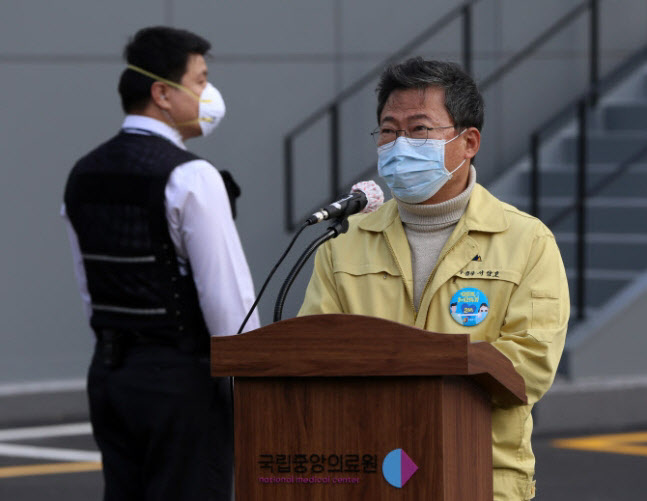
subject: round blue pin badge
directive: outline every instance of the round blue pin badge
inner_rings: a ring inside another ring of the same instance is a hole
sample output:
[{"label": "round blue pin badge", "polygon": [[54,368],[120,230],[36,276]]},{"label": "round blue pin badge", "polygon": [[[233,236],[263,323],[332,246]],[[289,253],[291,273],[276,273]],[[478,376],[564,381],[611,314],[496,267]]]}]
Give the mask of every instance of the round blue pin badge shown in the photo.
[{"label": "round blue pin badge", "polygon": [[484,292],[476,288],[464,288],[457,291],[452,297],[450,303],[450,313],[453,319],[462,326],[474,326],[480,324],[486,317],[489,311],[489,302]]}]

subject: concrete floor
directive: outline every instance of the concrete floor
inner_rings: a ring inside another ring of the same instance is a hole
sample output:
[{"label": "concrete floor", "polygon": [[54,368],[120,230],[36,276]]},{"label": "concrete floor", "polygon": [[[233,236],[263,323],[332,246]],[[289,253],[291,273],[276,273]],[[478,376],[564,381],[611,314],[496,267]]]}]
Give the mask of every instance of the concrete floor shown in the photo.
[{"label": "concrete floor", "polygon": [[[74,423],[72,427],[41,427],[40,437],[34,438],[34,433],[22,432],[23,438],[8,439],[17,428],[0,430],[0,453],[4,452],[2,446],[7,444],[24,446],[18,452],[35,457],[20,457],[8,455],[6,450],[0,457],[0,500],[5,501],[40,501],[44,499],[74,501],[100,500],[102,495],[102,478],[99,465],[85,462],[96,455],[97,450],[86,423]],[[583,436],[577,433],[572,433],[567,436],[544,435],[534,439],[534,448],[537,459],[537,501],[633,501],[644,498],[645,473],[647,469],[647,445],[635,444],[635,455],[608,452],[575,450],[556,447],[555,440]],[[641,430],[623,430],[621,436],[618,429],[607,438],[608,448],[621,450],[620,444],[626,441],[626,431],[643,432],[647,437],[647,425]],[[46,465],[53,464],[70,471],[48,472]],[[67,450],[71,457],[66,461],[50,459],[58,454],[64,455]],[[38,457],[39,451],[46,451],[42,454],[51,458]],[[31,446],[46,449],[30,449]],[[593,443],[590,439],[584,446]],[[77,471],[83,468],[91,471]]]}]

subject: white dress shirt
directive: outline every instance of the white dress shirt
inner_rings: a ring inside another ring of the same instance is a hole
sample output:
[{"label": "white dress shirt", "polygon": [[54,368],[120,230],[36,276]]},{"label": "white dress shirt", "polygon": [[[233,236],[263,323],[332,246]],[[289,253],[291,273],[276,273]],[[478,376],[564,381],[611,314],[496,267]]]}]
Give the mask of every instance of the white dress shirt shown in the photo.
[{"label": "white dress shirt", "polygon": [[[193,160],[180,165],[173,170],[165,188],[165,203],[169,232],[177,253],[180,272],[186,275],[186,262],[190,263],[202,312],[211,336],[236,334],[255,297],[250,272],[232,216],[228,195],[220,174],[210,163],[204,160]],[[164,137],[180,148],[186,149],[178,132],[163,122],[144,116],[127,115],[121,128],[131,133],[152,134]],[[67,223],[68,234],[72,250],[76,277],[88,317],[91,315],[92,307],[78,239],[63,206],[61,212]],[[261,324],[256,310],[247,323],[245,331],[258,328]]]}]

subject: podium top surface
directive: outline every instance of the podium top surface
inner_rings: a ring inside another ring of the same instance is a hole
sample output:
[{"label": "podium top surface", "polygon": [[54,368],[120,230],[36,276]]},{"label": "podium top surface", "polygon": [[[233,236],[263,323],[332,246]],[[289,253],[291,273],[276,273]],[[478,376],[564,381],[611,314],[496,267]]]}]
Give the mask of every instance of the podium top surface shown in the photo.
[{"label": "podium top surface", "polygon": [[487,342],[470,343],[469,334],[440,334],[373,317],[357,315],[332,314],[301,317],[282,321],[236,336],[213,337],[211,341],[211,372],[213,376],[258,377],[366,377],[389,376],[469,376],[497,398],[512,405],[526,403],[525,384],[508,359]]}]

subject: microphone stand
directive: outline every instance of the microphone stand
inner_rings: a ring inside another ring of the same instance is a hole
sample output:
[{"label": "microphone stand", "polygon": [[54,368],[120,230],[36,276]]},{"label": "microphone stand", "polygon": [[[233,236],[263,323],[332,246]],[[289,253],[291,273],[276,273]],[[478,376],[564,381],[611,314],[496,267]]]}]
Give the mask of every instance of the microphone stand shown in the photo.
[{"label": "microphone stand", "polygon": [[284,252],[270,272],[262,286],[253,304],[239,328],[237,334],[241,333],[252,313],[258,304],[270,280],[278,268],[285,258],[292,247],[303,230],[312,223],[307,220],[299,229]]},{"label": "microphone stand", "polygon": [[312,254],[316,251],[318,247],[327,241],[339,235],[348,231],[349,225],[347,217],[343,217],[333,221],[325,233],[316,239],[310,244],[299,258],[284,282],[280,290],[275,304],[273,321],[276,322],[281,320],[284,303],[288,292],[296,277]]}]

